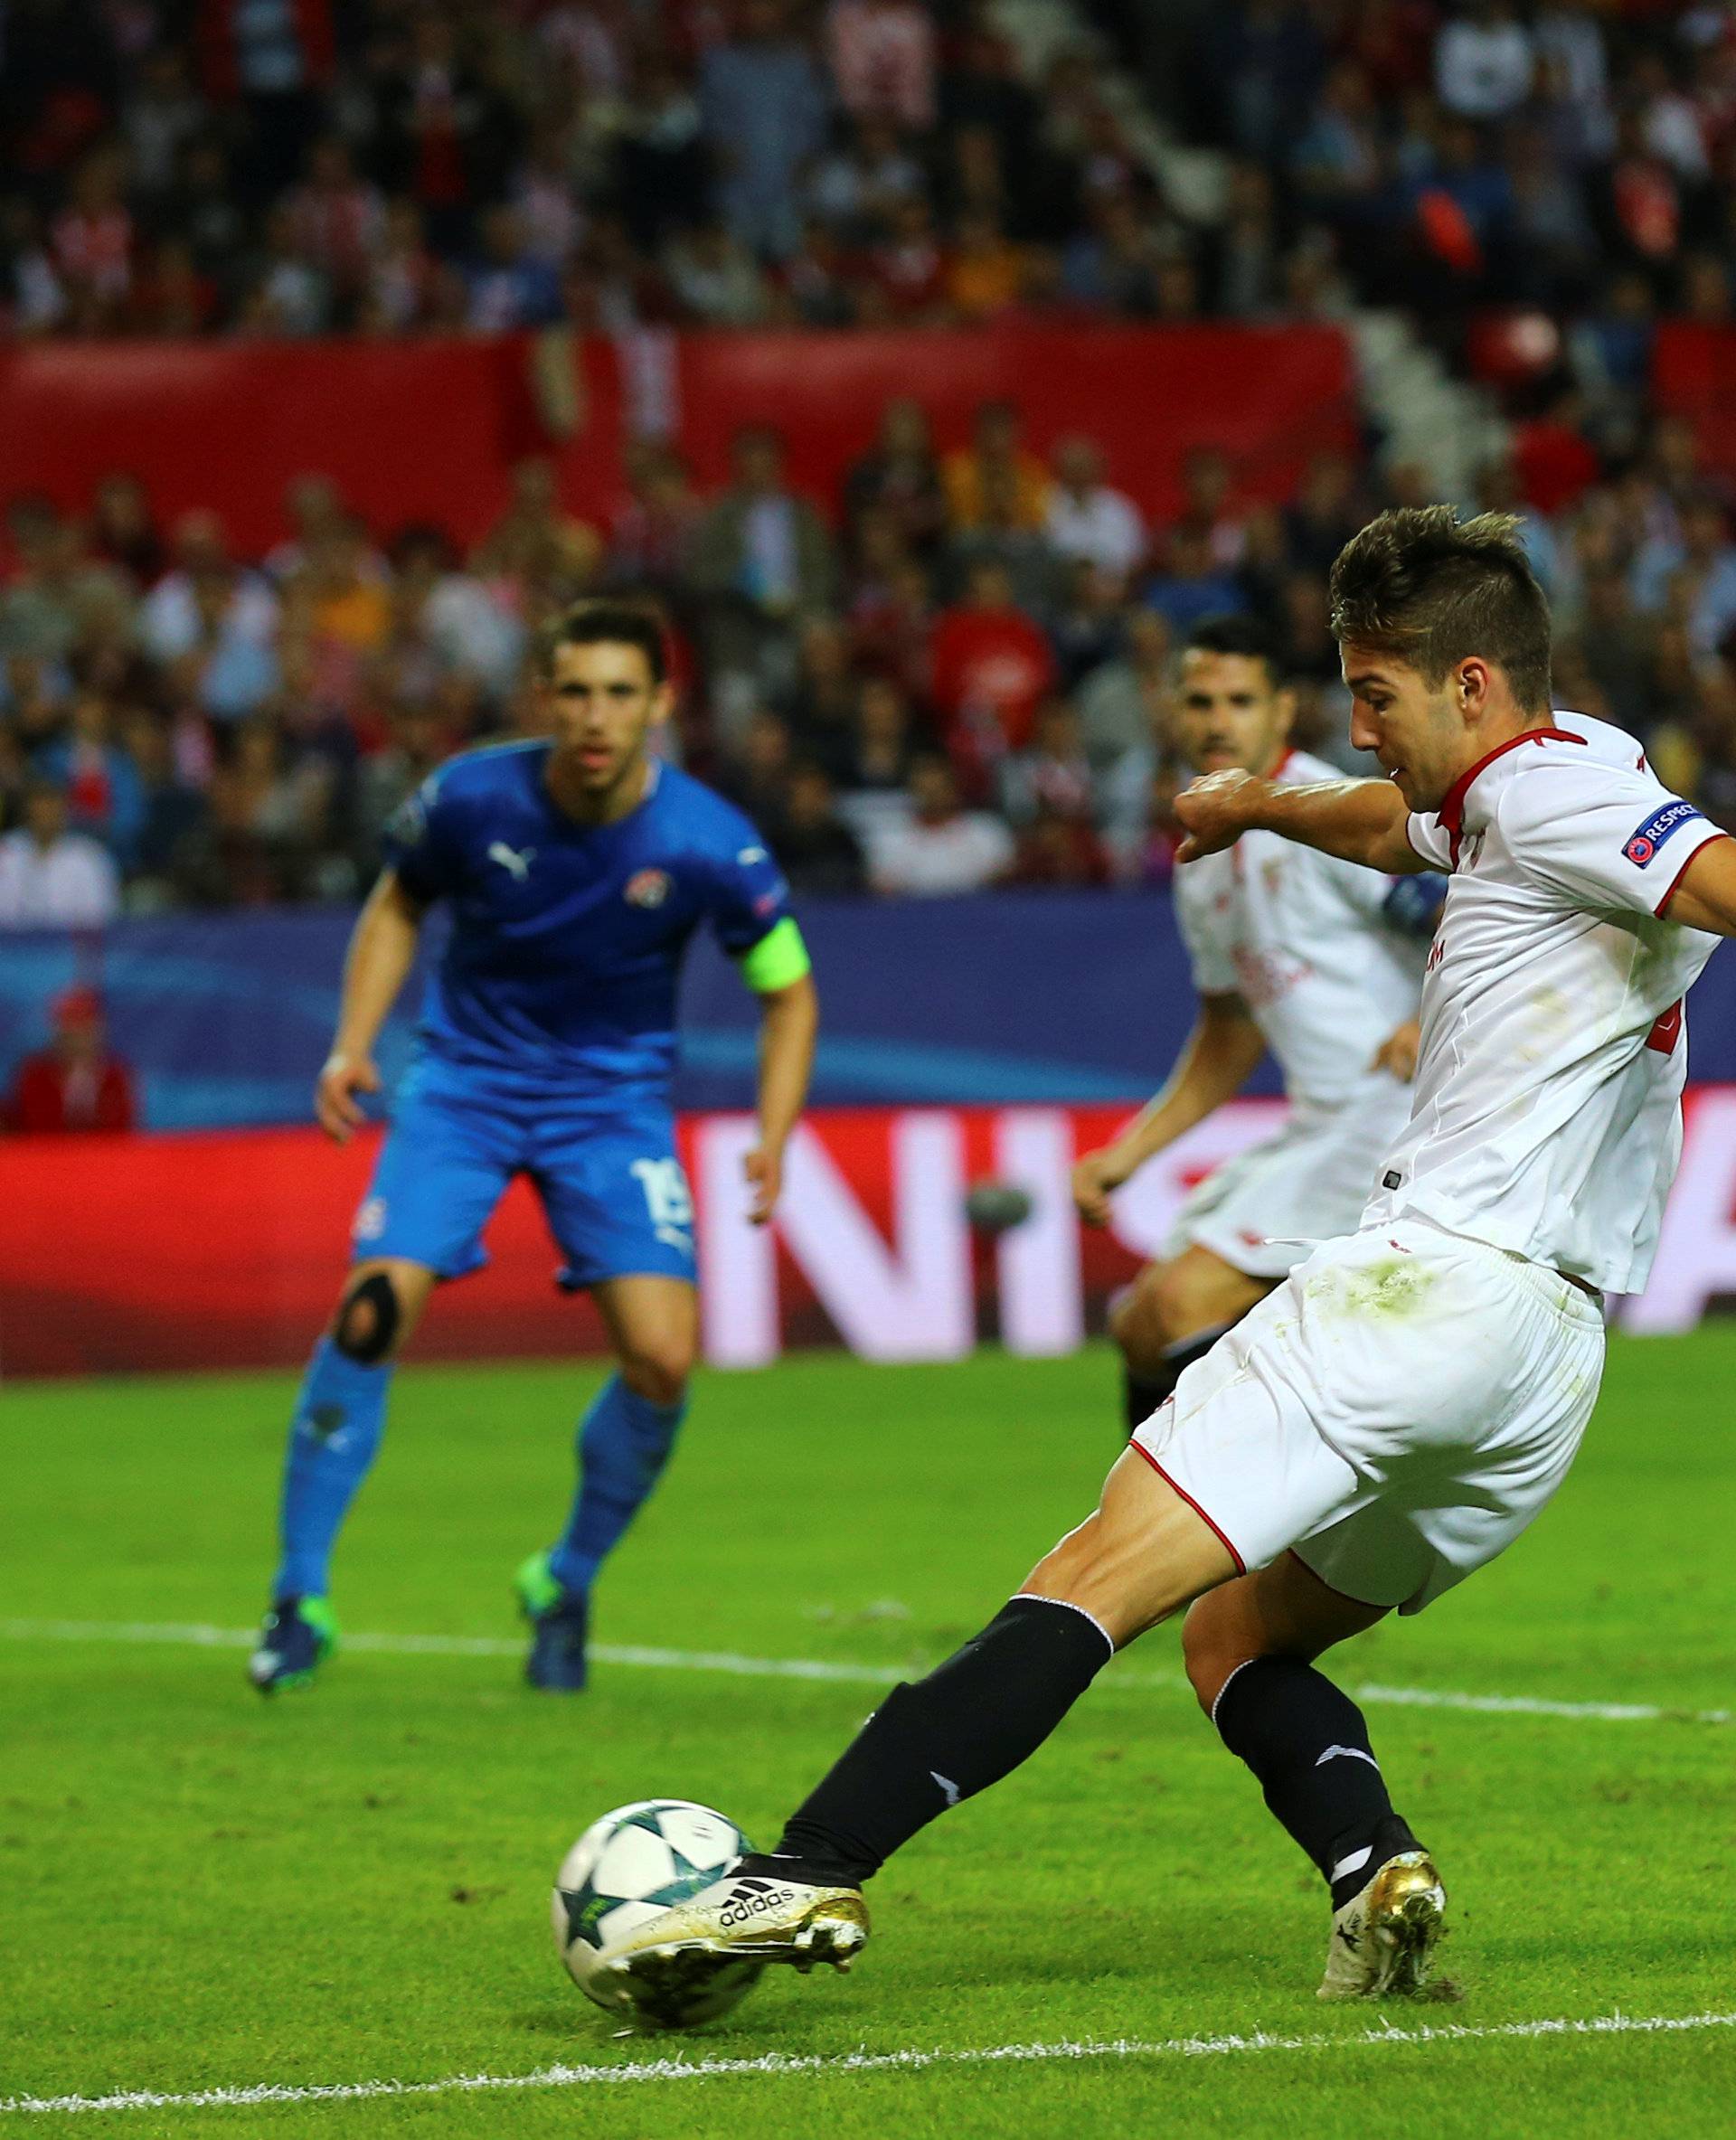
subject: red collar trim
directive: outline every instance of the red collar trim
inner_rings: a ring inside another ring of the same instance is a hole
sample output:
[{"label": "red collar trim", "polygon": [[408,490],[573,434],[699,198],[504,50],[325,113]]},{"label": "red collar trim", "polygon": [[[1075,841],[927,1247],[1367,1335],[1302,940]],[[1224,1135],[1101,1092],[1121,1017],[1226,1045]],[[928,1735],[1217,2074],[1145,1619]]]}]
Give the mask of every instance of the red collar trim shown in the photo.
[{"label": "red collar trim", "polygon": [[1473,783],[1492,762],[1524,744],[1562,740],[1583,745],[1587,740],[1570,731],[1550,727],[1525,731],[1503,742],[1479,759],[1458,778],[1448,793],[1437,815],[1442,828],[1455,837],[1463,831],[1464,805]]}]

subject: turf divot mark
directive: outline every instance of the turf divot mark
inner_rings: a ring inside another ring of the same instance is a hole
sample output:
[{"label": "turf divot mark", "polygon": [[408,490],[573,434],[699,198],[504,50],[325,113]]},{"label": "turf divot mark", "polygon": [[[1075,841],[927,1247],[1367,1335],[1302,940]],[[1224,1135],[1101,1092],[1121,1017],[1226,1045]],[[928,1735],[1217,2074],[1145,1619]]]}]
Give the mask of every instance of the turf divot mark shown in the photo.
[{"label": "turf divot mark", "polygon": [[1060,2041],[958,2050],[908,2050],[806,2057],[770,2052],[759,2057],[687,2060],[666,2058],[612,2064],[554,2065],[520,2075],[459,2075],[422,2081],[380,2080],[324,2085],[263,2084],[180,2093],[131,2090],[102,2096],[17,2097],[0,2100],[0,2114],[75,2114],[406,2098],[459,2094],[760,2077],[779,2078],[924,2069],[1000,2063],[1039,2063],[1122,2059],[1194,2058],[1554,2038],[1678,2033],[1736,2026],[1736,2012],[1684,2016],[1630,2016],[1618,2013],[1583,2019],[1566,2017],[1493,2025],[1435,2024],[1402,2028],[1391,2024],[1343,2035],[1231,2035],[1160,2040]]},{"label": "turf divot mark", "polygon": [[[1650,1704],[1567,1700],[1365,1683],[1347,1686],[1346,1692],[1363,1703],[1495,1715],[1507,1714],[1618,1723],[1669,1721],[1722,1727],[1736,1721],[1736,1712],[1727,1709],[1688,1709]],[[590,1647],[591,1659],[608,1665],[887,1687],[912,1669],[910,1663],[875,1664],[796,1658],[766,1658],[730,1652],[690,1651],[644,1645],[597,1644]],[[152,1645],[245,1650],[257,1643],[257,1631],[195,1623],[153,1623],[0,1618],[0,1638],[22,1643],[59,1642]],[[524,1654],[522,1639],[361,1632],[344,1636],[344,1650],[357,1654],[517,1659]],[[1116,1669],[1099,1685],[1127,1690],[1183,1687],[1186,1683],[1181,1672],[1133,1669]]]}]

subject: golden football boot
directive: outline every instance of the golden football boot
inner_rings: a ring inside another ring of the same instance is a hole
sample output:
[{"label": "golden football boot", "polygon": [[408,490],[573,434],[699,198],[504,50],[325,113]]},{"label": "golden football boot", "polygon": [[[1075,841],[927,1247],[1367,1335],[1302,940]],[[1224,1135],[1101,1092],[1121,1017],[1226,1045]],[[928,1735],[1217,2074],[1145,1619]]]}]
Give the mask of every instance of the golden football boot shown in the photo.
[{"label": "golden football boot", "polygon": [[1417,1995],[1424,1988],[1444,1924],[1446,1898],[1437,1868],[1429,1854],[1419,1848],[1389,1858],[1359,1893],[1335,1913],[1325,1976],[1316,1995],[1326,2001]]},{"label": "golden football boot", "polygon": [[732,1871],[609,1945],[599,1958],[598,1975],[619,1978],[622,2005],[655,2011],[675,1998],[688,1999],[712,1975],[746,1965],[787,1964],[806,1975],[820,1963],[845,1972],[869,1936],[869,1914],[859,1890],[843,1886],[816,1886],[793,1880]]}]

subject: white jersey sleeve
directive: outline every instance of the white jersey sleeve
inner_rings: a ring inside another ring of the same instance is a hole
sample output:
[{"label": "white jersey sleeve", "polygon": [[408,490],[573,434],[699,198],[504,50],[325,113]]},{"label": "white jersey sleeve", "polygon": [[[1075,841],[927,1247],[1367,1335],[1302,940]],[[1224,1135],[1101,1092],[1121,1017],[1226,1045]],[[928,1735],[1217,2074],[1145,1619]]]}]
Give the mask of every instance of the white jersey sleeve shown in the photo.
[{"label": "white jersey sleeve", "polygon": [[1379,924],[1384,920],[1386,902],[1394,880],[1382,872],[1335,857],[1322,857],[1348,910],[1369,923]]},{"label": "white jersey sleeve", "polygon": [[1646,766],[1622,768],[1590,760],[1562,765],[1549,781],[1514,780],[1502,791],[1495,814],[1501,836],[1515,863],[1550,888],[1591,910],[1659,915],[1690,862],[1708,844],[1726,835],[1691,804],[1672,794]]},{"label": "white jersey sleeve", "polygon": [[1188,864],[1175,879],[1174,909],[1180,935],[1188,956],[1194,987],[1202,996],[1236,994],[1241,985],[1227,935],[1222,927],[1213,928],[1213,889],[1209,873],[1197,864]]},{"label": "white jersey sleeve", "polygon": [[1407,821],[1407,838],[1413,850],[1433,869],[1450,872],[1456,864],[1450,834],[1436,815],[1411,813]]}]

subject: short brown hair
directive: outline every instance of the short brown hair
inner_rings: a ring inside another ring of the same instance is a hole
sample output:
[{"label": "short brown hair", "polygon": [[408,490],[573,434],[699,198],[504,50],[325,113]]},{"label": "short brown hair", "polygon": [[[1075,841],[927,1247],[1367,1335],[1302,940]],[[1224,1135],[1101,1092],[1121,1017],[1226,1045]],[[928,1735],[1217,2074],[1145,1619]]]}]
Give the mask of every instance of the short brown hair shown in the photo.
[{"label": "short brown hair", "polygon": [[580,600],[544,627],[539,637],[536,648],[536,671],[545,678],[552,671],[555,649],[563,645],[622,644],[637,647],[644,654],[655,685],[665,683],[669,673],[665,622],[655,607],[629,599],[598,599]]},{"label": "short brown hair", "polygon": [[1183,655],[1196,652],[1219,655],[1243,657],[1264,664],[1269,684],[1275,690],[1282,686],[1283,672],[1271,633],[1257,617],[1244,613],[1222,613],[1201,618],[1188,632],[1183,646]]},{"label": "short brown hair", "polygon": [[1479,655],[1503,668],[1522,711],[1545,713],[1552,704],[1551,620],[1548,601],[1527,561],[1515,515],[1492,513],[1461,522],[1451,505],[1388,510],[1363,529],[1339,553],[1330,575],[1331,627],[1335,638],[1397,657],[1416,669],[1433,689],[1459,661]]}]

